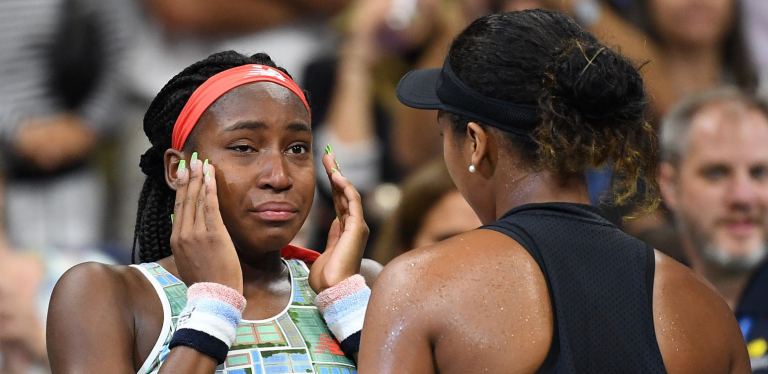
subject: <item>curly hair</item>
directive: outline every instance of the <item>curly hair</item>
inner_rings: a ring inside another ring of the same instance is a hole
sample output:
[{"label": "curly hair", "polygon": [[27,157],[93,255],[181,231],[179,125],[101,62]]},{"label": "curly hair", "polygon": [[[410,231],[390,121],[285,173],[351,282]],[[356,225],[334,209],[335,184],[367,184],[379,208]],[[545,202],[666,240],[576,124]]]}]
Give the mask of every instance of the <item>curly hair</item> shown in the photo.
[{"label": "curly hair", "polygon": [[[529,137],[504,132],[512,148],[518,152],[524,164],[538,170],[545,169],[561,175],[584,175],[588,166],[597,168],[612,164],[613,174],[611,188],[614,204],[624,205],[638,193],[639,186],[644,187],[642,207],[648,213],[659,205],[658,185],[655,179],[656,167],[657,135],[645,117],[648,105],[639,68],[620,54],[600,44],[595,37],[565,15],[548,10],[527,10],[517,12],[494,14],[476,20],[455,39],[448,54],[449,61],[458,77],[471,88],[486,96],[511,102],[536,105],[541,122]],[[470,118],[449,114],[455,132],[464,133]]]},{"label": "curly hair", "polygon": [[[250,64],[258,64],[276,68],[290,77],[286,70],[277,66],[267,54],[261,53],[249,56],[232,51],[226,51],[214,54],[186,68],[167,83],[153,100],[144,116],[143,129],[152,146],[141,157],[140,166],[143,173],[147,176],[140,194],[134,233],[132,260],[136,261],[136,251],[138,246],[139,262],[152,262],[172,255],[170,240],[172,227],[170,216],[173,212],[175,192],[166,184],[164,166],[164,152],[171,147],[171,140],[174,125],[183,108],[195,90],[213,75],[235,67]],[[193,130],[183,148],[188,149],[195,147],[195,131]]]}]

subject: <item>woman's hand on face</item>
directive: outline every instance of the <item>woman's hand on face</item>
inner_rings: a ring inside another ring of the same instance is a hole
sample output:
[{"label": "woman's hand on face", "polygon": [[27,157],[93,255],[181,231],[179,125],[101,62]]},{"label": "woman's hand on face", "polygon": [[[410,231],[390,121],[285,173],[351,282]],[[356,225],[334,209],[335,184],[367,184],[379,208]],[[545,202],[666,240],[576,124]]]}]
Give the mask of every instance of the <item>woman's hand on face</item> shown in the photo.
[{"label": "woman's hand on face", "polygon": [[234,245],[223,222],[219,209],[217,194],[215,168],[207,163],[203,163],[193,155],[189,169],[186,168],[182,159],[177,176],[177,185],[172,232],[170,242],[177,268],[182,279],[188,285],[199,282],[209,282],[218,283],[232,288],[242,293],[243,289],[242,271]]},{"label": "woman's hand on face", "polygon": [[362,258],[369,234],[369,229],[363,218],[362,204],[360,195],[351,183],[343,177],[336,162],[335,157],[329,146],[322,160],[331,183],[334,204],[337,216],[330,228],[327,245],[325,251],[313,264],[310,272],[309,281],[311,287],[318,293],[323,291],[360,272]]}]

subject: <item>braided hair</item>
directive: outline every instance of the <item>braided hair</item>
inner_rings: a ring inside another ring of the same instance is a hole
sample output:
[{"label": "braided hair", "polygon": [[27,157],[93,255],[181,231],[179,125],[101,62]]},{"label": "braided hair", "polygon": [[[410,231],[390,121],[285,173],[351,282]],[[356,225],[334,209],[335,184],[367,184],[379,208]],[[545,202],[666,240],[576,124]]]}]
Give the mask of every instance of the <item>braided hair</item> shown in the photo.
[{"label": "braided hair", "polygon": [[[226,51],[214,54],[186,68],[167,83],[150,104],[143,121],[143,128],[152,146],[141,156],[140,167],[146,177],[139,199],[135,227],[132,260],[136,260],[136,250],[138,244],[139,262],[152,262],[172,255],[170,240],[172,228],[170,216],[173,212],[175,193],[165,182],[164,152],[172,146],[172,134],[174,125],[183,108],[195,90],[213,75],[235,67],[250,64],[258,64],[276,68],[290,77],[286,70],[277,66],[267,54],[261,53],[249,56],[232,51]],[[192,131],[184,148],[195,147],[194,131]]]}]

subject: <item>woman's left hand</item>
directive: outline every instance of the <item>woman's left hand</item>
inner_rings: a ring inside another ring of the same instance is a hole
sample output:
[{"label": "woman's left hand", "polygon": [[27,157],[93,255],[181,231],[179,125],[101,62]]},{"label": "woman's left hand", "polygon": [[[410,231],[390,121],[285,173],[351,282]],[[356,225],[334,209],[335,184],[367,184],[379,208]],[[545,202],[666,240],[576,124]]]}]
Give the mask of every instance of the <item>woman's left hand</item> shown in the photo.
[{"label": "woman's left hand", "polygon": [[360,194],[348,180],[342,176],[332,150],[328,147],[322,161],[331,183],[334,204],[337,216],[330,229],[325,252],[313,263],[309,277],[310,286],[318,293],[323,291],[360,272],[361,263],[369,232],[368,227],[364,220]]}]

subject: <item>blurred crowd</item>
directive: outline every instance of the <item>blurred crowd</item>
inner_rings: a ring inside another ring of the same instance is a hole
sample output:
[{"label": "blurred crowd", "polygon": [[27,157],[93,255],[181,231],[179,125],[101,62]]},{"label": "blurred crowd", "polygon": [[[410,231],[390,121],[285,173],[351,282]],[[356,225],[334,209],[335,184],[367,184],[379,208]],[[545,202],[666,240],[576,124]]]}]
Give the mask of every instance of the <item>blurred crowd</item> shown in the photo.
[{"label": "blurred crowd", "polygon": [[[44,322],[47,300],[59,274],[80,261],[130,263],[137,203],[144,177],[139,168],[139,157],[149,146],[141,126],[144,113],[159,89],[181,69],[215,52],[230,49],[249,54],[265,51],[310,93],[316,160],[330,143],[345,174],[362,193],[371,236],[365,255],[384,264],[401,253],[480,226],[480,222],[456,189],[444,165],[435,113],[406,108],[397,101],[394,90],[400,78],[413,68],[440,67],[453,37],[474,19],[487,13],[541,7],[568,13],[603,42],[641,64],[651,107],[648,119],[660,133],[662,207],[654,213],[631,220],[621,218],[637,214],[631,207],[615,208],[604,198],[612,179],[607,170],[591,170],[588,176],[593,204],[600,204],[617,225],[699,272],[713,284],[737,314],[757,372],[768,369],[768,333],[750,322],[755,315],[768,313],[768,276],[765,261],[768,250],[768,108],[762,101],[768,92],[768,1],[762,0],[103,0],[5,0],[0,3],[0,203],[0,292],[0,373],[45,372]],[[326,174],[320,171],[314,208],[295,244],[322,251],[334,212]],[[736,240],[723,229],[742,233]]]}]

